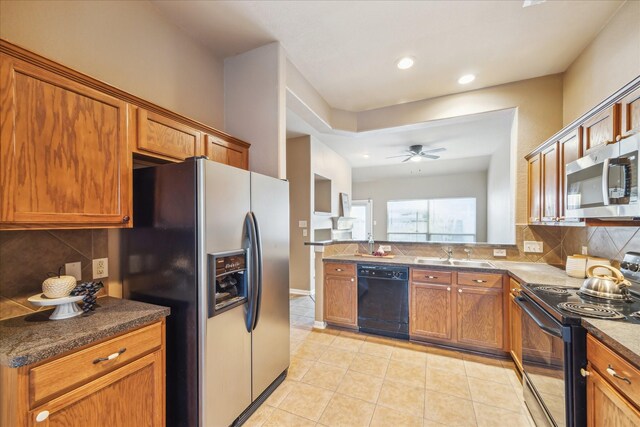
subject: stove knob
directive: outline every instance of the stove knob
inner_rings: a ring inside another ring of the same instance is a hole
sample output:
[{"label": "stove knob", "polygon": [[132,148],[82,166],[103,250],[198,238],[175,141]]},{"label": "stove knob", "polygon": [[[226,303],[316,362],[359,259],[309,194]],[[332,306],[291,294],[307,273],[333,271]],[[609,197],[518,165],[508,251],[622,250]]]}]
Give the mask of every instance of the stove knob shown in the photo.
[{"label": "stove knob", "polygon": [[629,269],[630,265],[631,264],[625,261],[622,261],[620,265],[621,269]]},{"label": "stove knob", "polygon": [[628,269],[633,272],[638,272],[640,268],[640,264],[634,263],[635,264],[630,264]]}]

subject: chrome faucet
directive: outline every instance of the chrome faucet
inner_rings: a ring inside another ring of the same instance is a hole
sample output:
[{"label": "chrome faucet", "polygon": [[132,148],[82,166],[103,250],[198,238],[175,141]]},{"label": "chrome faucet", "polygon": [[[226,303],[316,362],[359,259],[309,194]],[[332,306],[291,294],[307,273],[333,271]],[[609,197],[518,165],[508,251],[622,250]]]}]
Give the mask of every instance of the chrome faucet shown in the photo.
[{"label": "chrome faucet", "polygon": [[471,258],[472,249],[470,248],[465,248],[464,251],[467,255],[467,260],[470,260]]},{"label": "chrome faucet", "polygon": [[451,260],[453,256],[453,252],[452,247],[447,247],[442,249],[447,255],[447,261],[451,261]]}]

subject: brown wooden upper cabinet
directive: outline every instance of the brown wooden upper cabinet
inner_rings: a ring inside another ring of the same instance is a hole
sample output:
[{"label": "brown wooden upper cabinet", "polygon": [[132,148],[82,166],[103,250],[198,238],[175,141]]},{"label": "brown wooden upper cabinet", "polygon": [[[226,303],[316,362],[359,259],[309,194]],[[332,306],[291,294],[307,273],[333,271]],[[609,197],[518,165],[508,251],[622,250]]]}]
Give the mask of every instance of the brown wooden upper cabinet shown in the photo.
[{"label": "brown wooden upper cabinet", "polygon": [[206,146],[205,155],[211,160],[247,170],[249,169],[248,160],[248,145],[237,142],[228,141],[218,137],[207,134],[206,137]]},{"label": "brown wooden upper cabinet", "polygon": [[559,169],[559,179],[558,196],[559,216],[560,220],[565,220],[566,200],[566,165],[578,159],[582,156],[582,145],[581,141],[582,133],[582,128],[578,127],[570,133],[558,141]]},{"label": "brown wooden upper cabinet", "polygon": [[559,144],[557,143],[550,146],[541,152],[541,187],[540,191],[541,195],[540,199],[541,203],[542,221],[546,222],[551,221],[557,221],[559,217],[559,205],[558,201],[559,197],[558,186],[559,188],[558,165],[558,150]]},{"label": "brown wooden upper cabinet", "polygon": [[640,87],[626,96],[620,101],[621,107],[621,136],[625,137],[633,133],[640,131]]},{"label": "brown wooden upper cabinet", "polygon": [[541,221],[541,170],[542,172],[541,163],[541,155],[538,154],[528,160],[528,203],[529,223],[535,223]]},{"label": "brown wooden upper cabinet", "polygon": [[597,114],[582,124],[583,132],[583,152],[595,147],[615,142],[620,133],[620,104],[616,103]]},{"label": "brown wooden upper cabinet", "polygon": [[2,53],[0,60],[1,135],[0,140],[0,228],[42,228],[131,226],[131,207],[130,192],[132,170],[129,155],[128,144],[132,137],[129,125],[131,121],[129,106],[124,102],[61,75]]},{"label": "brown wooden upper cabinet", "polygon": [[172,161],[182,161],[187,158],[202,154],[201,143],[201,133],[197,130],[164,116],[142,109],[138,109],[138,135],[135,152]]}]

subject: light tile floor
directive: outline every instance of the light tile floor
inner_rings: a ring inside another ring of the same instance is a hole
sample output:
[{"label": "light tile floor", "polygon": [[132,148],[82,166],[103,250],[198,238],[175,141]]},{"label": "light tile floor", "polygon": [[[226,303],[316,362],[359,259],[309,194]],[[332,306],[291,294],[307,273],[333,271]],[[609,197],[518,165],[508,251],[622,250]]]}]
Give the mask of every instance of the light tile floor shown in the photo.
[{"label": "light tile floor", "polygon": [[244,425],[253,427],[260,426],[400,427],[421,426],[533,427],[522,399],[522,388],[511,362],[483,357],[385,338],[331,329],[313,329],[314,301],[308,296],[291,296],[291,364],[287,378]]}]

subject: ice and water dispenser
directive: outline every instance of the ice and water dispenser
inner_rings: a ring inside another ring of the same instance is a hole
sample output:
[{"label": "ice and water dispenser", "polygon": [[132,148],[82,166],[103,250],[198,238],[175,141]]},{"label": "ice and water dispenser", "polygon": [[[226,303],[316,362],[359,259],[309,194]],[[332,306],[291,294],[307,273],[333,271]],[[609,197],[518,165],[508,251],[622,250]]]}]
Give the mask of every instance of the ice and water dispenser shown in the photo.
[{"label": "ice and water dispenser", "polygon": [[245,303],[247,299],[247,270],[246,253],[243,249],[238,251],[210,254],[208,256],[209,270],[208,291],[208,316],[212,317],[232,308]]}]

